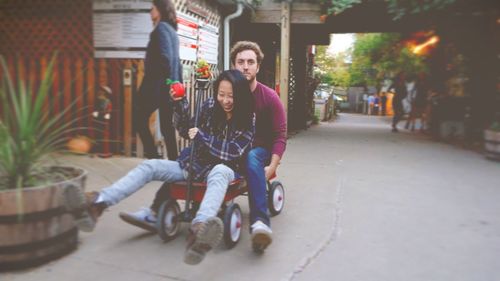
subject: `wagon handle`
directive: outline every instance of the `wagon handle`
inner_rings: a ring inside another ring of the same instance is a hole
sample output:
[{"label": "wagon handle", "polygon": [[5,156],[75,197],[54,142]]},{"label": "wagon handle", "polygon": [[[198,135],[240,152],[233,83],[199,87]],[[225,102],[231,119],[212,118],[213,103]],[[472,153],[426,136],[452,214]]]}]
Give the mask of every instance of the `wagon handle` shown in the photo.
[{"label": "wagon handle", "polygon": [[[196,142],[194,138],[191,143],[190,157],[188,171],[187,186],[186,203],[184,215],[184,221],[188,222],[192,220],[192,211],[191,213],[192,205],[192,186],[193,178],[192,173],[193,169],[192,167]],[[196,84],[195,110],[194,123],[194,127],[198,127],[198,122],[201,105],[201,99],[204,93],[208,88],[210,84],[208,79],[196,79]]]}]

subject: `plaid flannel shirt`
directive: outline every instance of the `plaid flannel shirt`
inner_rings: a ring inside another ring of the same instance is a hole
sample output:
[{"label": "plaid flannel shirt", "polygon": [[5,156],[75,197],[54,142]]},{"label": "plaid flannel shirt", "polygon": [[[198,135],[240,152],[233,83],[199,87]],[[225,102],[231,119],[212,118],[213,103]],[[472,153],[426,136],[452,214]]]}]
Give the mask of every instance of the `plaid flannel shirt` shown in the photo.
[{"label": "plaid flannel shirt", "polygon": [[[232,169],[236,172],[239,172],[242,156],[250,150],[253,141],[255,130],[255,115],[253,119],[251,130],[240,131],[235,129],[232,120],[226,121],[225,128],[217,130],[212,121],[215,102],[213,98],[209,98],[203,104],[199,114],[198,123],[198,127],[199,131],[194,140],[196,143],[193,162],[193,181],[205,181],[207,176],[214,166],[218,164],[224,164]],[[184,138],[189,139],[188,133],[189,129],[194,127],[194,118],[190,118],[189,113],[189,104],[186,98],[182,100],[174,103],[174,117],[173,122],[179,133]],[[177,160],[184,171],[189,171],[190,146],[181,151],[179,158]]]}]

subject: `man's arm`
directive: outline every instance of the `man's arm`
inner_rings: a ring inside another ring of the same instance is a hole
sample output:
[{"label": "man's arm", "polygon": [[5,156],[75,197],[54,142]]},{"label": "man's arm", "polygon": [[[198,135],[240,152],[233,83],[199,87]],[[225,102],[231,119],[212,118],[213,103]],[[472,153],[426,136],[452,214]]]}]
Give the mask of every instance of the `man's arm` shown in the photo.
[{"label": "man's arm", "polygon": [[287,128],[286,116],[284,108],[277,94],[272,97],[272,111],[273,137],[274,137],[273,141],[271,155],[272,153],[270,164],[265,167],[265,173],[267,180],[274,175],[285,150],[286,146]]}]

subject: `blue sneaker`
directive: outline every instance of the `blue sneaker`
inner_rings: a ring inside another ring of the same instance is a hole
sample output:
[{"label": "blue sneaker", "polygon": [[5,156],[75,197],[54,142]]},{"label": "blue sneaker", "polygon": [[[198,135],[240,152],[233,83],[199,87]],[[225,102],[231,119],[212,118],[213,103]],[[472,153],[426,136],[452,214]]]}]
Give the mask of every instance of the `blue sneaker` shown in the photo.
[{"label": "blue sneaker", "polygon": [[156,223],[157,219],[155,214],[150,208],[142,207],[139,211],[131,213],[127,212],[120,212],[119,217],[123,220],[128,223],[146,230],[153,233],[157,233]]}]

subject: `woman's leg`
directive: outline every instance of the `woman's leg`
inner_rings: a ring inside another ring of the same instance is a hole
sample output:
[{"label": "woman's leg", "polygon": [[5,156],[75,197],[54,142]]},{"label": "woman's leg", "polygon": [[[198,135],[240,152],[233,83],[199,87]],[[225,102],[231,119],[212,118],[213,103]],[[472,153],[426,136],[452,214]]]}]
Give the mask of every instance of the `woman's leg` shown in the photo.
[{"label": "woman's leg", "polygon": [[136,130],[143,144],[144,149],[144,153],[147,158],[156,158],[158,153],[151,132],[149,128],[149,119],[151,115],[158,107],[158,101],[153,101],[151,97],[148,97],[145,93],[139,97],[136,97],[136,101],[133,106],[133,123]]},{"label": "woman's leg", "polygon": [[178,162],[169,160],[151,159],[153,160],[147,160],[143,162],[135,168],[131,170],[128,174],[117,181],[108,187],[99,192],[99,196],[96,203],[105,202],[108,206],[116,204],[140,189],[146,184],[152,181],[158,181],[171,182],[185,180],[183,172]]},{"label": "woman's leg", "polygon": [[174,129],[172,117],[173,113],[173,106],[171,101],[163,99],[160,104],[160,126],[162,135],[163,135],[167,151],[167,158],[170,160],[176,160],[178,157],[175,128]]},{"label": "woman's leg", "polygon": [[221,206],[227,189],[230,182],[234,180],[234,171],[228,167],[222,164],[219,164],[214,167],[209,174],[207,178],[207,189],[195,218],[193,219],[192,224],[195,224],[199,222],[203,222],[207,221],[210,217],[216,217],[219,209]]},{"label": "woman's leg", "polygon": [[207,189],[201,203],[200,208],[192,222],[190,229],[190,234],[188,237],[186,250],[184,256],[184,262],[193,265],[200,263],[209,251],[218,245],[222,238],[223,234],[223,223],[217,216],[218,211],[223,201],[228,185],[234,178],[234,174],[233,170],[223,164],[219,164],[212,169],[207,178]]}]

